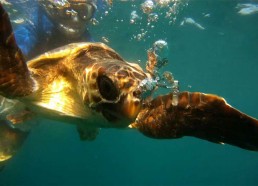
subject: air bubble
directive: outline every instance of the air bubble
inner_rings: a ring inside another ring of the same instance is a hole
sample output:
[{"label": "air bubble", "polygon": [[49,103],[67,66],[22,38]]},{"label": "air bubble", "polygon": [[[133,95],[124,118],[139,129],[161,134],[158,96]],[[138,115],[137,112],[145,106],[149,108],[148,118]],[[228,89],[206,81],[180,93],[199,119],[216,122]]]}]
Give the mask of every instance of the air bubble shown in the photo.
[{"label": "air bubble", "polygon": [[165,7],[169,5],[169,3],[173,2],[170,0],[155,0],[155,2],[156,2],[158,6],[163,7]]},{"label": "air bubble", "polygon": [[157,13],[150,13],[148,16],[148,22],[157,22],[159,17]]},{"label": "air bubble", "polygon": [[97,25],[99,25],[99,21],[97,19],[93,18],[92,17],[91,22],[92,24],[96,26]]},{"label": "air bubble", "polygon": [[156,40],[158,41],[154,42],[153,46],[153,50],[154,52],[157,56],[158,63],[160,63],[165,60],[168,56],[168,45],[166,41],[162,40]]},{"label": "air bubble", "polygon": [[132,24],[136,23],[136,21],[140,19],[140,18],[136,11],[132,11],[130,15],[130,23]]},{"label": "air bubble", "polygon": [[147,14],[151,13],[153,10],[155,6],[152,0],[146,0],[145,2],[141,4],[142,11]]}]

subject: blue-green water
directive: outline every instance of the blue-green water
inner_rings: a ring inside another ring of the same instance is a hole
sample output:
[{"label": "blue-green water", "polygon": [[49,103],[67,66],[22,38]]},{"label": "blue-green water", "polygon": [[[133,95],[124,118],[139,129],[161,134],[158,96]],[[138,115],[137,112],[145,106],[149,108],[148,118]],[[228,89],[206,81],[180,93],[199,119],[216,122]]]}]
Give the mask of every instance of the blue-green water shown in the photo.
[{"label": "blue-green water", "polygon": [[[156,140],[150,139],[135,131],[111,129],[102,129],[97,139],[93,142],[81,142],[74,127],[67,125],[46,120],[33,130],[30,136],[21,149],[0,174],[0,185],[134,185],[258,185],[258,153],[245,150],[228,145],[219,145],[190,137],[174,140]],[[99,25],[89,27],[92,34],[96,41],[102,41],[102,37],[108,38],[110,46],[116,50],[126,59],[130,61],[136,61],[141,60],[140,64],[144,67],[146,59],[146,50],[151,47],[152,43],[159,39],[167,40],[169,48],[169,64],[165,69],[171,71],[180,82],[181,90],[198,91],[217,94],[224,97],[231,105],[252,116],[258,118],[258,83],[258,14],[241,15],[236,7],[238,3],[258,3],[258,1],[198,0],[188,2],[188,6],[182,6],[176,16],[176,22],[169,24],[169,19],[163,18],[167,9],[161,8],[157,11],[159,15],[158,23],[151,23],[156,27],[152,28],[147,26],[146,15],[141,13],[138,2],[124,2],[114,1],[113,6],[105,17],[103,12],[98,14]],[[130,13],[135,9],[142,18],[138,24],[130,24]],[[201,29],[191,24],[179,25],[186,18],[192,18],[206,29]],[[132,36],[148,30],[145,38],[139,41]]]}]

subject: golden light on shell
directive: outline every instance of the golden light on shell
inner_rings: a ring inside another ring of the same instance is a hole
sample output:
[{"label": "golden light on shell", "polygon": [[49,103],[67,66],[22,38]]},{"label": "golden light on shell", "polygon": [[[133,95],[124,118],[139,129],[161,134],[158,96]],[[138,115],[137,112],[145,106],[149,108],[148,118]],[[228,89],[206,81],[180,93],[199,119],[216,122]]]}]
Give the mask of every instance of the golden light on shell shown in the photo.
[{"label": "golden light on shell", "polygon": [[[69,95],[68,97],[69,92],[72,88],[71,89],[71,84],[65,79],[63,78],[59,78],[61,79],[57,79],[49,85],[49,87],[42,96],[42,100],[38,104],[43,107],[48,109],[57,111],[62,113],[67,111],[68,110],[67,105],[74,105],[74,101],[73,99],[69,99]],[[69,114],[73,115],[76,114],[72,112]]]},{"label": "golden light on shell", "polygon": [[54,82],[53,83],[51,87],[51,92],[56,92],[56,94],[52,94],[48,102],[45,102],[47,108],[60,110],[61,109],[65,106],[62,104],[65,99],[66,96],[62,93],[59,92],[62,92],[67,85],[67,82],[60,80],[59,82],[58,80]]},{"label": "golden light on shell", "polygon": [[11,155],[5,155],[4,153],[0,153],[0,162],[6,161],[7,160],[11,158],[13,156]]}]

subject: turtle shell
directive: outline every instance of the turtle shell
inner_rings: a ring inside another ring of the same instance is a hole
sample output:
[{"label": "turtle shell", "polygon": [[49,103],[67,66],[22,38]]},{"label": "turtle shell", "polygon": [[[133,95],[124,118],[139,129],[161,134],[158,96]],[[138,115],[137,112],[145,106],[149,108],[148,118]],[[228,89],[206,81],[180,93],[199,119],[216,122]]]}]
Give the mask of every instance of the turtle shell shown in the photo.
[{"label": "turtle shell", "polygon": [[[25,60],[21,51],[17,45],[12,31],[12,27],[8,15],[0,4],[0,21],[1,19],[0,31],[0,94],[6,98],[14,100],[21,103],[23,107],[34,113],[37,116],[41,116],[78,125],[81,136],[90,136],[85,132],[88,127],[92,133],[97,134],[96,128],[101,127],[126,127],[130,122],[123,121],[135,119],[136,115],[139,111],[141,105],[139,95],[135,93],[140,81],[148,77],[138,65],[129,63],[124,60],[112,49],[102,43],[75,43],[64,46],[43,54],[27,62]],[[24,121],[24,118],[20,119],[15,115],[11,117],[18,121]]]}]

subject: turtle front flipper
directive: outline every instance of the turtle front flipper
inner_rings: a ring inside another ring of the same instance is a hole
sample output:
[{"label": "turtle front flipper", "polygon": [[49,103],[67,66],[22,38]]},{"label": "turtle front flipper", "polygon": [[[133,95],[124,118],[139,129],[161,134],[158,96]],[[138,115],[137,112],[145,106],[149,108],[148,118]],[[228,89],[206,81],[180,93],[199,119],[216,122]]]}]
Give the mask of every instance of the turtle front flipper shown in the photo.
[{"label": "turtle front flipper", "polygon": [[17,45],[15,39],[9,17],[6,11],[4,10],[2,5],[0,3],[0,94],[6,97],[16,97],[25,96],[33,92],[35,84],[33,80],[30,76],[30,73],[27,67],[25,60],[21,51]]},{"label": "turtle front flipper", "polygon": [[215,95],[198,93],[183,92],[179,94],[177,106],[172,104],[173,95],[172,93],[167,95],[158,97],[149,103],[139,114],[136,120],[132,125],[147,136],[160,139],[166,139],[179,138],[185,136],[192,136],[213,142],[222,144],[225,143],[240,147],[245,149],[258,151],[258,120],[240,112],[226,103],[224,99]]},{"label": "turtle front flipper", "polygon": [[20,148],[27,137],[29,133],[30,132],[25,132],[15,128],[13,128],[4,120],[0,120],[0,170],[1,172],[1,167],[3,168],[6,163],[18,150]]},{"label": "turtle front flipper", "polygon": [[85,141],[91,141],[95,140],[97,136],[99,133],[100,128],[95,127],[93,126],[89,126],[82,123],[81,124],[77,124],[77,130],[79,134],[80,140]]}]

